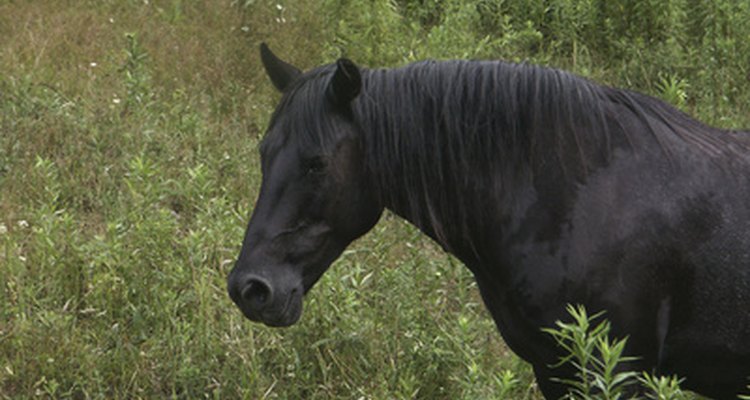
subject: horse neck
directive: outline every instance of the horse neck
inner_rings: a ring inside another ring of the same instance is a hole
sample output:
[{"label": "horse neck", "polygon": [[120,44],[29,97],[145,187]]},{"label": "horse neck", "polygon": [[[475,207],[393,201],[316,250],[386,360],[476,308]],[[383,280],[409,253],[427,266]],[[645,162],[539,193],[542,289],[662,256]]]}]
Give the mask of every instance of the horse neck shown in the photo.
[{"label": "horse neck", "polygon": [[[489,230],[514,213],[519,201],[528,195],[533,179],[544,181],[556,202],[563,203],[572,195],[573,182],[586,172],[586,156],[598,143],[589,143],[569,132],[577,122],[573,115],[564,115],[554,98],[546,98],[538,103],[526,104],[528,99],[512,97],[517,93],[521,96],[531,96],[503,69],[512,67],[496,63],[441,65],[433,62],[395,70],[364,71],[364,91],[355,105],[355,115],[362,130],[368,176],[385,206],[414,224],[451,252],[477,252]],[[554,136],[561,131],[571,135],[561,138]],[[550,110],[557,113],[553,118],[543,114]]]},{"label": "horse neck", "polygon": [[704,154],[724,153],[731,149],[746,156],[750,147],[745,133],[717,134],[658,100],[621,90],[602,87],[564,72],[522,65],[459,62],[443,64],[426,63],[395,70],[364,71],[364,90],[355,105],[355,116],[362,130],[367,172],[383,205],[410,221],[451,252],[481,253],[483,248],[493,246],[483,238],[496,238],[495,229],[507,229],[501,235],[514,235],[506,226],[525,222],[521,216],[531,206],[542,221],[535,225],[549,232],[558,232],[575,197],[575,188],[597,169],[609,164],[615,149],[669,156],[674,143],[688,145]]}]

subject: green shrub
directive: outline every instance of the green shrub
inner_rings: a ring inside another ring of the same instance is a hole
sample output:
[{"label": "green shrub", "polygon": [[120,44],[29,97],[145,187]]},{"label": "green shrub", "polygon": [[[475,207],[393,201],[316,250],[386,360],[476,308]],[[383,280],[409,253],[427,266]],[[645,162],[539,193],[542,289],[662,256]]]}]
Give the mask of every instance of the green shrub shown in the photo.
[{"label": "green shrub", "polygon": [[679,387],[680,380],[676,377],[657,377],[644,372],[640,376],[636,371],[620,370],[621,364],[635,360],[636,356],[627,356],[623,353],[628,339],[610,338],[610,323],[603,317],[603,312],[589,316],[584,306],[568,306],[567,310],[573,321],[568,323],[557,321],[557,328],[548,328],[543,330],[553,337],[565,355],[555,367],[559,367],[565,364],[571,364],[577,372],[575,378],[562,380],[570,389],[567,398],[579,400],[605,400],[624,399],[635,386],[641,385],[646,391],[647,398],[659,400],[686,399]]}]

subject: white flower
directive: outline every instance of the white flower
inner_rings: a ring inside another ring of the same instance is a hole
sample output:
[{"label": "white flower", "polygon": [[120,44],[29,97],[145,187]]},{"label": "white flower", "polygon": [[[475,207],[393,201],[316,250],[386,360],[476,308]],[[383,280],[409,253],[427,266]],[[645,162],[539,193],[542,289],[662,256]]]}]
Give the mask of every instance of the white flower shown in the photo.
[{"label": "white flower", "polygon": [[0,224],[0,234],[4,234],[8,232],[7,226],[4,224]]},{"label": "white flower", "polygon": [[97,67],[98,64],[96,62],[92,62],[89,64],[92,68]]},{"label": "white flower", "polygon": [[283,10],[283,6],[280,4],[276,4],[276,8],[280,11]]},{"label": "white flower", "polygon": [[26,228],[30,225],[29,224],[26,220],[19,220],[17,223],[18,226],[22,228]]},{"label": "white flower", "polygon": [[121,102],[122,101],[118,98],[115,98],[111,101],[115,104],[120,104]]}]

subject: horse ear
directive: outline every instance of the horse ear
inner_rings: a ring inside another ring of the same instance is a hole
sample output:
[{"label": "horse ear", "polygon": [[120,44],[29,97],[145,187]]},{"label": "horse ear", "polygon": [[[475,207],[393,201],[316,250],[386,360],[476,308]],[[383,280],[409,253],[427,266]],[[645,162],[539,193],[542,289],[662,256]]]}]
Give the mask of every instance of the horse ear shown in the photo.
[{"label": "horse ear", "polygon": [[352,61],[345,58],[340,58],[336,63],[336,70],[330,82],[328,92],[329,98],[334,104],[342,106],[347,105],[360,93],[362,84],[360,70]]},{"label": "horse ear", "polygon": [[260,52],[263,65],[273,84],[278,90],[283,92],[289,85],[293,81],[301,74],[302,71],[292,65],[281,60],[270,50],[266,43],[262,43],[260,46]]}]

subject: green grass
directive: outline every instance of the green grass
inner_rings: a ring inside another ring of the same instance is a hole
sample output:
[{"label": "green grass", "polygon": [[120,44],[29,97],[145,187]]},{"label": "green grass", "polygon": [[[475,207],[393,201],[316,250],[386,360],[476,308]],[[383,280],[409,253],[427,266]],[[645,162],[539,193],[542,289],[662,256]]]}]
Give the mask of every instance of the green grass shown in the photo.
[{"label": "green grass", "polygon": [[244,228],[260,183],[257,146],[277,96],[258,63],[257,44],[269,41],[276,52],[305,68],[345,55],[370,66],[400,65],[415,59],[464,57],[526,60],[569,69],[603,82],[659,95],[708,122],[727,127],[750,126],[749,102],[750,12],[745,2],[649,1],[654,7],[630,9],[627,1],[555,0],[541,8],[529,1],[342,1],[109,1],[37,0],[24,2],[0,1],[0,138],[0,398],[309,398],[540,399],[529,367],[508,351],[483,307],[470,274],[418,232],[388,213],[373,231],[351,246],[308,296],[302,321],[290,329],[276,330],[247,322],[225,294],[225,278],[239,249]]}]

